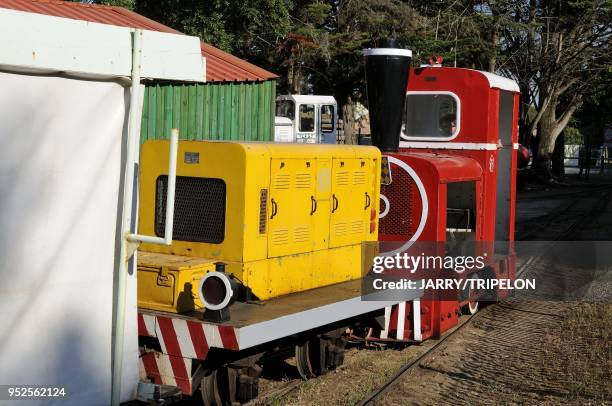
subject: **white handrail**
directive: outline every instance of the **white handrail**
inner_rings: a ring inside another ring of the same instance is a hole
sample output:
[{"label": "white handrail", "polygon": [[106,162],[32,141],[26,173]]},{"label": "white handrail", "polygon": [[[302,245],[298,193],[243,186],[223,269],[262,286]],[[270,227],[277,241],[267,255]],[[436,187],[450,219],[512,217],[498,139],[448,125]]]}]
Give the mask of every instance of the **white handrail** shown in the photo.
[{"label": "white handrail", "polygon": [[138,242],[165,245],[171,245],[172,241],[174,216],[175,191],[176,179],[176,169],[178,145],[178,129],[172,129],[170,141],[169,158],[168,177],[166,203],[165,226],[164,237],[150,236],[138,234],[128,234],[126,238],[130,241],[134,242]]}]

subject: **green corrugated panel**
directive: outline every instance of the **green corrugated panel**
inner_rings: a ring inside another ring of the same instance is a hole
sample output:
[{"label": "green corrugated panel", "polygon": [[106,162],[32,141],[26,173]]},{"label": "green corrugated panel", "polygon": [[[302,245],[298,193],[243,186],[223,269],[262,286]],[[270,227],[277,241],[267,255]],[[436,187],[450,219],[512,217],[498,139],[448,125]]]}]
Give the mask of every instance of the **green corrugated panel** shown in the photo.
[{"label": "green corrugated panel", "polygon": [[145,92],[143,103],[142,117],[141,122],[141,143],[148,139],[148,133],[149,107],[149,103],[147,102],[148,92]]},{"label": "green corrugated panel", "polygon": [[252,86],[251,98],[249,106],[251,107],[251,122],[249,139],[254,140],[258,139],[258,102],[259,98],[258,95],[259,91],[259,87],[255,86]]},{"label": "green corrugated panel", "polygon": [[204,91],[204,122],[203,127],[204,139],[211,139],[211,113],[210,111],[212,102],[211,101],[211,86],[202,86]]},{"label": "green corrugated panel", "polygon": [[167,136],[173,128],[172,122],[173,108],[173,86],[164,86],[164,103],[163,126],[163,134]]},{"label": "green corrugated panel", "polygon": [[270,123],[272,111],[271,82],[267,82],[264,84],[265,88],[265,107],[264,114],[263,118],[264,118],[263,132],[261,135],[263,141],[269,138],[268,131],[270,127]]},{"label": "green corrugated panel", "polygon": [[233,84],[232,89],[232,104],[231,106],[232,112],[230,116],[231,124],[231,138],[237,140],[242,140],[244,139],[240,136],[239,127],[240,114],[239,107],[240,102],[239,99],[239,93],[240,89],[239,84]]},{"label": "green corrugated panel", "polygon": [[264,131],[265,115],[265,86],[261,86],[258,90],[258,113],[257,118],[258,116],[257,136],[256,140],[262,140]]},{"label": "green corrugated panel", "polygon": [[181,139],[261,140],[268,141],[273,137],[274,113],[274,104],[276,88],[275,80],[266,82],[220,83],[212,83],[189,85],[155,84],[146,87],[144,96],[141,132],[141,140],[167,138],[172,128],[179,128]]},{"label": "green corrugated panel", "polygon": [[250,139],[252,132],[252,119],[251,115],[252,107],[251,102],[252,94],[252,90],[253,86],[250,84],[246,84],[245,89],[245,129],[245,139]]},{"label": "green corrugated panel", "polygon": [[220,90],[220,86],[212,86],[211,91],[211,120],[210,135],[210,139],[218,139],[218,135],[221,130],[218,125],[219,119],[218,121],[218,116],[220,108],[221,103]]},{"label": "green corrugated panel", "polygon": [[179,124],[178,128],[184,129],[180,133],[181,139],[185,139],[189,138],[189,133],[190,129],[188,124],[189,124],[188,116],[189,112],[189,98],[188,100],[189,92],[189,87],[184,87],[181,89],[180,96],[181,110],[179,118]]},{"label": "green corrugated panel", "polygon": [[149,110],[148,136],[151,139],[156,139],[156,124],[157,106],[156,97],[159,89],[157,86],[150,89],[149,98],[147,98],[150,107]]},{"label": "green corrugated panel", "polygon": [[230,83],[226,88],[227,92],[226,94],[224,114],[224,131],[225,131],[223,139],[235,139],[235,134],[232,134],[232,117],[233,113],[232,106],[233,97],[234,83]]},{"label": "green corrugated panel", "polygon": [[196,100],[195,107],[195,129],[196,133],[194,139],[200,140],[204,138],[203,120],[204,90],[204,86],[195,86],[196,91],[195,96]]},{"label": "green corrugated panel", "polygon": [[246,139],[245,123],[245,114],[246,106],[245,102],[246,90],[245,92],[246,86],[244,83],[240,83],[239,88],[238,111],[238,115],[237,113],[238,119],[239,137],[242,141]]}]

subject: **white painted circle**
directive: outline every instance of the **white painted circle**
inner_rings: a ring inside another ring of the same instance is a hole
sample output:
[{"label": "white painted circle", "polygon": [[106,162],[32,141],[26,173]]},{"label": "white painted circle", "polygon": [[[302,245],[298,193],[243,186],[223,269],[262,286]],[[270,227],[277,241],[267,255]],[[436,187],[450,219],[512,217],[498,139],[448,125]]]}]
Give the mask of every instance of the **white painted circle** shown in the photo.
[{"label": "white painted circle", "polygon": [[[207,309],[214,310],[220,310],[224,308],[228,305],[230,301],[233,296],[233,291],[229,280],[227,276],[223,273],[215,271],[206,273],[200,281],[199,286],[198,293],[200,300],[205,306]],[[213,277],[220,279],[223,283],[226,289],[226,296],[219,304],[215,305],[208,303],[204,298],[202,290],[203,285],[206,280]]]},{"label": "white painted circle", "polygon": [[412,237],[400,247],[392,251],[384,252],[385,255],[391,255],[402,252],[409,248],[418,238],[421,234],[426,224],[428,212],[428,203],[426,191],[423,183],[413,168],[403,161],[391,156],[387,156],[389,163],[393,163],[405,171],[411,176],[418,188],[422,203],[421,219],[416,231]]},{"label": "white painted circle", "polygon": [[380,213],[379,214],[379,219],[382,218],[383,218],[388,214],[390,207],[390,203],[387,197],[382,194],[380,194],[380,199],[385,203],[385,207],[383,211]]}]

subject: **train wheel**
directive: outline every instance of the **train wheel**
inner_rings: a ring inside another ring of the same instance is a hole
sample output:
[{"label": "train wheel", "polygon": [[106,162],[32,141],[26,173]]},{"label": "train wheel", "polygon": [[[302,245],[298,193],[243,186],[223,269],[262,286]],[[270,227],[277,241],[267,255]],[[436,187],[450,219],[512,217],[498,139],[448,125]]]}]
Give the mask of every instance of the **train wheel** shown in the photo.
[{"label": "train wheel", "polygon": [[[477,289],[472,289],[473,284],[468,284],[462,295],[463,297],[467,299],[467,303],[461,309],[463,314],[472,315],[478,312],[479,308],[479,299],[481,295],[481,291]],[[478,275],[475,273],[468,278],[476,280],[480,279]]]},{"label": "train wheel", "polygon": [[310,347],[312,346],[311,342],[315,340],[310,340],[300,345],[295,345],[295,352],[296,366],[300,375],[303,379],[307,379],[312,378],[316,376],[311,365],[311,360],[310,362],[311,354]]},{"label": "train wheel", "polygon": [[342,337],[318,337],[309,340],[301,345],[296,345],[295,350],[296,365],[300,375],[304,380],[325,374],[328,370],[332,370],[341,365],[344,360],[344,349],[347,341]]},{"label": "train wheel", "polygon": [[237,371],[232,368],[222,367],[212,372],[202,379],[200,388],[203,404],[206,406],[214,406],[231,405],[236,402],[237,388],[236,389]]},{"label": "train wheel", "polygon": [[200,389],[202,400],[203,406],[213,406],[221,403],[219,392],[217,386],[217,381],[216,377],[217,371],[213,371],[213,372],[203,378],[201,382]]}]

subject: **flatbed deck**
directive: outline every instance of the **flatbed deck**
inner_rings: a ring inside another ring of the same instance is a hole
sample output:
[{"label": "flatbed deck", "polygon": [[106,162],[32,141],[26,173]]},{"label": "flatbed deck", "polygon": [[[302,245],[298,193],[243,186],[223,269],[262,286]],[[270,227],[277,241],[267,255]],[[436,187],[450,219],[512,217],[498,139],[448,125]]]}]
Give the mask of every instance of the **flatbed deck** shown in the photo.
[{"label": "flatbed deck", "polygon": [[[361,280],[355,280],[278,297],[264,302],[236,303],[230,307],[231,318],[228,322],[218,323],[203,320],[203,311],[195,311],[188,314],[177,314],[139,309],[139,335],[158,337],[164,352],[170,355],[185,356],[190,355],[194,358],[203,359],[210,348],[214,347],[238,351],[259,345],[384,308],[402,302],[418,299],[423,295],[421,291],[396,291],[392,292],[382,291],[362,297]],[[177,351],[164,344],[169,340],[176,341],[171,337],[175,337],[179,347],[185,347],[187,351]],[[193,343],[193,352],[189,345],[180,345],[189,342]],[[197,350],[205,347],[205,351]]]}]

